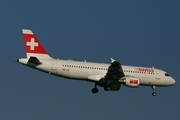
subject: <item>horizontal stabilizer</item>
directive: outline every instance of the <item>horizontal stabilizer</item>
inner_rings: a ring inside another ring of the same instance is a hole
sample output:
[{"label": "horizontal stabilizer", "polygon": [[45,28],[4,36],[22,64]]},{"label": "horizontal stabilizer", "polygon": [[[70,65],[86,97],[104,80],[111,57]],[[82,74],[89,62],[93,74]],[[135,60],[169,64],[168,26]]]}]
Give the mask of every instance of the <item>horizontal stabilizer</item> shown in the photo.
[{"label": "horizontal stabilizer", "polygon": [[28,61],[28,63],[32,63],[38,65],[43,64],[35,57],[30,57]]}]

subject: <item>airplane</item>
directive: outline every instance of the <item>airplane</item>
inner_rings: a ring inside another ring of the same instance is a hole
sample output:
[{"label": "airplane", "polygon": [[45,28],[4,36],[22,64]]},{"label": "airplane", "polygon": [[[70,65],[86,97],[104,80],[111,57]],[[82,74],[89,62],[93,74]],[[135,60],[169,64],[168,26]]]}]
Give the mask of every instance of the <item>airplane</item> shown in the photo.
[{"label": "airplane", "polygon": [[140,85],[145,86],[150,86],[152,89],[152,96],[156,96],[155,88],[157,87],[161,87],[174,85],[176,81],[166,72],[162,70],[154,68],[155,67],[150,68],[146,67],[132,66],[122,65],[117,61],[111,58],[111,64],[98,63],[83,61],[63,60],[51,58],[46,51],[36,37],[31,30],[27,29],[22,29],[23,34],[24,38],[24,42],[26,50],[26,53],[27,57],[25,58],[21,58],[17,59],[17,62],[32,68],[57,76],[70,79],[86,81],[93,82],[95,86],[91,89],[92,93],[97,93],[98,91],[97,85],[98,86],[103,87],[105,91],[116,91],[120,90],[122,84],[128,87],[136,88],[140,86]]}]

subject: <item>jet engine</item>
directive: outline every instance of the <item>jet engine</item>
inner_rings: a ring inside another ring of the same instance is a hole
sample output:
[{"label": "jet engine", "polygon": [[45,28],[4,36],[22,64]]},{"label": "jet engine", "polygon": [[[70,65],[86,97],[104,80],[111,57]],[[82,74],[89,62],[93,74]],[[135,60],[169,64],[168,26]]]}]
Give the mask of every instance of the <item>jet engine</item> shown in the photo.
[{"label": "jet engine", "polygon": [[119,82],[124,84],[125,85],[129,87],[139,87],[140,83],[140,79],[132,77],[125,77],[121,79],[120,78]]}]

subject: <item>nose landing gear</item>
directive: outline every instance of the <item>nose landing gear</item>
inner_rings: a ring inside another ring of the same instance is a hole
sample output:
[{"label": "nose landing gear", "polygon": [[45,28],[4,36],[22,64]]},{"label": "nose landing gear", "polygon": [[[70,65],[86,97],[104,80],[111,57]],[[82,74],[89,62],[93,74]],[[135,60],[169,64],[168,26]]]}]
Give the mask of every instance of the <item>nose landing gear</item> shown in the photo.
[{"label": "nose landing gear", "polygon": [[156,96],[155,87],[156,86],[151,86],[152,90],[152,96]]}]

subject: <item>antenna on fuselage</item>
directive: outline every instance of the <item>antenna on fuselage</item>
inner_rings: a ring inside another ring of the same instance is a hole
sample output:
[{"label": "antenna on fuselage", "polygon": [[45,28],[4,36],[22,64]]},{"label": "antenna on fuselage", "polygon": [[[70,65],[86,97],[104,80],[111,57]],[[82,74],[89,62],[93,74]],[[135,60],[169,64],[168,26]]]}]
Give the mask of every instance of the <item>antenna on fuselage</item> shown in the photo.
[{"label": "antenna on fuselage", "polygon": [[113,58],[110,58],[112,64],[115,60]]}]

